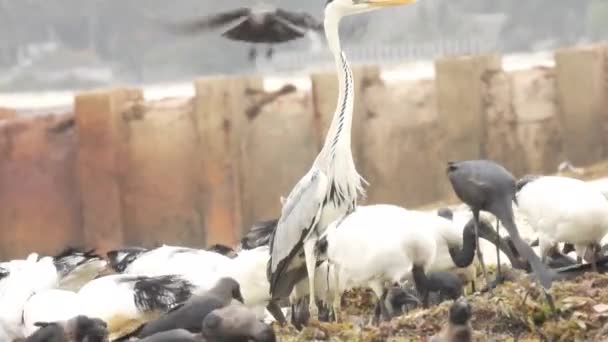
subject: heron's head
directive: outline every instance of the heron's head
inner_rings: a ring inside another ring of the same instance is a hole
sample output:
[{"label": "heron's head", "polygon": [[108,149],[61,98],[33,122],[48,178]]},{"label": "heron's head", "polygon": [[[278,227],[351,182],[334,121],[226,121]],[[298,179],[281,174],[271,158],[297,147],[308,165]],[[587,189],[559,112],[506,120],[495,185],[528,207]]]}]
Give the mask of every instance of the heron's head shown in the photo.
[{"label": "heron's head", "polygon": [[394,6],[411,4],[417,1],[415,0],[327,0],[325,7],[326,15],[331,13],[340,17],[362,13],[378,9]]}]

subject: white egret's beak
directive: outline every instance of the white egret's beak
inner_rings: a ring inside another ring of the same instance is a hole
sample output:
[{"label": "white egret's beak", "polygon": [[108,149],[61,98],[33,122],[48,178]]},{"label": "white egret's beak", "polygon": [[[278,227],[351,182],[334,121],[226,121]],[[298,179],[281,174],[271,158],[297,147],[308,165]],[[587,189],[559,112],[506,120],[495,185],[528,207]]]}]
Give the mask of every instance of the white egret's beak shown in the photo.
[{"label": "white egret's beak", "polygon": [[355,4],[363,4],[368,5],[374,7],[384,7],[410,4],[415,2],[418,0],[354,0]]}]

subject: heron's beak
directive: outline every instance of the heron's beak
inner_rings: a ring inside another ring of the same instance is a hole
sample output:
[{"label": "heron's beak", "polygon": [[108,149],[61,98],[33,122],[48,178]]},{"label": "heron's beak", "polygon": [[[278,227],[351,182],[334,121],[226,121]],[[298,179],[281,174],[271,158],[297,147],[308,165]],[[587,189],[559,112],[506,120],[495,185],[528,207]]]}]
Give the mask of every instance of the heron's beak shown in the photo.
[{"label": "heron's beak", "polygon": [[401,5],[405,5],[413,3],[417,1],[418,0],[363,0],[359,2],[370,6],[377,7],[384,7]]}]

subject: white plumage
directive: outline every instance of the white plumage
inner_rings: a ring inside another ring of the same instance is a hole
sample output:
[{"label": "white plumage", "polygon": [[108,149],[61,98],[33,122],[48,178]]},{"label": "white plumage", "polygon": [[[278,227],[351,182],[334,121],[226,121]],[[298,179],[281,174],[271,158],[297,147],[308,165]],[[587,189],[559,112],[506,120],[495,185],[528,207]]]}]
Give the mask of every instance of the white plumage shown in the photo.
[{"label": "white plumage", "polygon": [[43,291],[39,292],[30,297],[25,304],[23,310],[23,325],[24,336],[29,336],[39,329],[34,324],[37,322],[47,322],[66,321],[78,315],[83,311],[79,302],[77,293],[67,290],[53,289]]},{"label": "white plumage", "polygon": [[24,263],[19,262],[15,263],[9,276],[3,280],[2,289],[0,296],[1,309],[0,310],[0,337],[7,341],[11,341],[14,339],[23,338],[22,314],[24,306],[28,298],[36,292],[56,287],[58,283],[58,276],[51,257],[44,257],[37,261],[38,254],[31,254]]},{"label": "white plumage", "polygon": [[[356,211],[344,218],[342,222],[336,221],[329,226],[326,234],[327,244],[327,258],[336,268],[338,278],[334,280],[339,293],[349,288],[360,286],[371,288],[380,299],[385,282],[400,282],[409,278],[414,266],[422,267],[426,271],[433,264],[437,247],[435,233],[429,233],[428,226],[435,222],[436,216],[420,212],[409,211],[403,208],[392,205],[381,204],[375,205],[358,207]],[[334,310],[339,310],[339,306],[334,302]]]},{"label": "white plumage", "polygon": [[545,256],[549,248],[560,242],[574,243],[578,256],[582,257],[590,244],[597,243],[608,233],[608,202],[599,190],[583,181],[572,178],[557,176],[543,176],[532,180],[523,185],[517,194],[517,201],[520,212],[524,215],[531,226],[539,235],[539,245],[541,256]]},{"label": "white plumage", "polygon": [[241,250],[235,258],[229,260],[226,266],[225,270],[219,270],[220,277],[230,277],[234,279],[239,283],[242,296],[246,305],[251,306],[262,306],[262,310],[267,305],[270,300],[269,287],[269,282],[266,273],[266,268],[269,258],[269,246],[262,246],[257,248],[249,250]]}]

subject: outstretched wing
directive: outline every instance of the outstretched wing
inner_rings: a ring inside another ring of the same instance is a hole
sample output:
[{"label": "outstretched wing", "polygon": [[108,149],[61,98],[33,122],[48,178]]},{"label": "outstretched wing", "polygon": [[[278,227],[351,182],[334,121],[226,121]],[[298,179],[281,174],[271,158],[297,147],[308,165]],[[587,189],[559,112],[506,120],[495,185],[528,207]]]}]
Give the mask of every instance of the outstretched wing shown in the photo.
[{"label": "outstretched wing", "polygon": [[250,9],[246,8],[240,8],[228,11],[208,16],[198,19],[178,24],[173,24],[167,25],[169,30],[175,33],[182,33],[189,34],[212,30],[218,28],[242,18],[246,18],[250,13]]},{"label": "outstretched wing", "polygon": [[280,9],[276,9],[276,16],[279,18],[289,22],[294,25],[307,30],[323,31],[324,27],[322,22],[317,19],[313,16],[305,12],[293,12],[287,11]]},{"label": "outstretched wing", "polygon": [[278,280],[287,269],[291,261],[303,248],[303,241],[310,231],[317,224],[325,195],[327,191],[328,181],[327,176],[320,170],[313,168],[298,182],[286,200],[282,209],[282,213],[274,233],[271,239],[269,267],[270,293],[274,293]]},{"label": "outstretched wing", "polygon": [[282,43],[303,37],[306,33],[306,29],[293,24],[288,20],[286,20],[275,14],[264,14],[262,23],[258,22],[253,18],[249,17],[233,27],[222,34],[223,37],[234,40],[255,43]]}]

